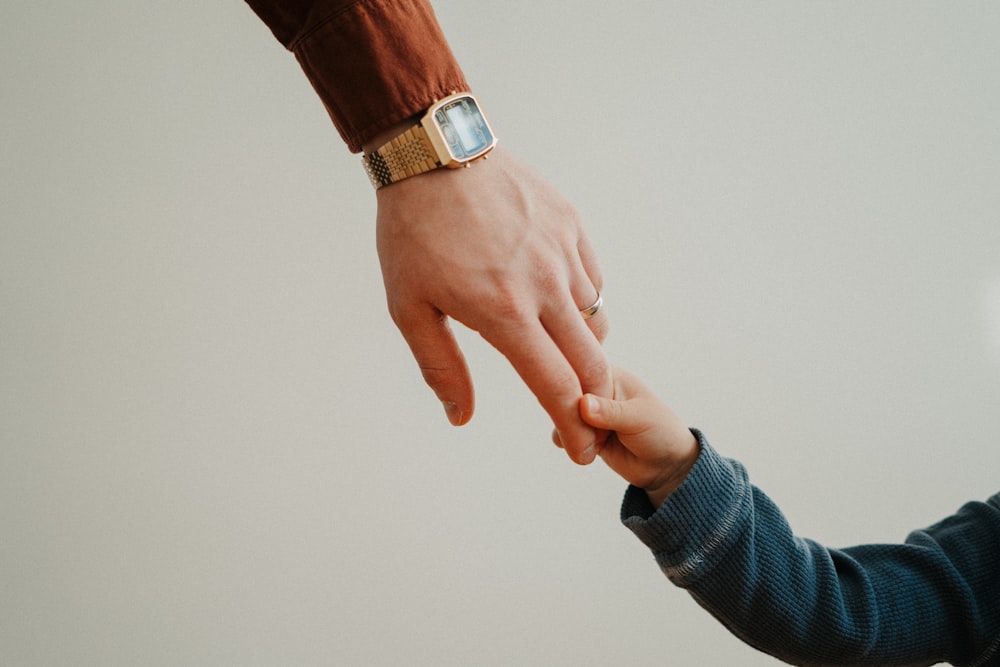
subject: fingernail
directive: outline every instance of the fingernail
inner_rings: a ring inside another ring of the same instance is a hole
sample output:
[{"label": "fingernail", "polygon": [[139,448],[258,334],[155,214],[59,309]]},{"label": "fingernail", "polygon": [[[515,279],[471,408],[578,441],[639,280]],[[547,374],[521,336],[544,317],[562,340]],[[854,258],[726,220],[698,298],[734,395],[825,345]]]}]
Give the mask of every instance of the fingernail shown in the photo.
[{"label": "fingernail", "polygon": [[592,444],[585,449],[582,453],[580,464],[585,465],[592,463],[596,458],[596,445]]},{"label": "fingernail", "polygon": [[596,396],[590,395],[586,396],[587,407],[590,412],[597,415],[600,411],[600,403]]},{"label": "fingernail", "polygon": [[463,413],[459,408],[458,405],[452,402],[442,402],[445,411],[448,419],[451,424],[457,426],[462,423]]}]

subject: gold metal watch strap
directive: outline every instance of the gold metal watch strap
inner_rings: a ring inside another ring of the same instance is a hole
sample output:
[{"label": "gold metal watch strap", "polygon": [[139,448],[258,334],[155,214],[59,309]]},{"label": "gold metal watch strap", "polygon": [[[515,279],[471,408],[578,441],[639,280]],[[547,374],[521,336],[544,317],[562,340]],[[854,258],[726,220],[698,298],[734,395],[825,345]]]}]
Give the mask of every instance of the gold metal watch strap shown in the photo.
[{"label": "gold metal watch strap", "polygon": [[427,136],[426,130],[420,125],[415,125],[372,152],[364,155],[363,160],[366,171],[375,189],[409,177],[435,169],[441,166]]}]

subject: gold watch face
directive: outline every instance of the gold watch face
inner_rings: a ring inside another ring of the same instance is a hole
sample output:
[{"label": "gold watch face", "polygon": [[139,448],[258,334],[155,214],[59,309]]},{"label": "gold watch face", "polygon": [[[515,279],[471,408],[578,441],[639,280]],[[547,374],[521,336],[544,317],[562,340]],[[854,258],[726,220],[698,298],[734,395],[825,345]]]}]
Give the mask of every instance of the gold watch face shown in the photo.
[{"label": "gold watch face", "polygon": [[496,139],[485,117],[479,107],[478,101],[470,94],[462,93],[445,99],[437,103],[429,115],[444,141],[444,146],[452,160],[459,163],[465,163],[484,155],[496,145]]},{"label": "gold watch face", "polygon": [[468,93],[457,93],[437,102],[428,110],[419,123],[363,157],[363,163],[374,187],[378,188],[441,167],[455,168],[469,165],[472,161],[484,156],[495,147],[497,140],[475,97]]}]

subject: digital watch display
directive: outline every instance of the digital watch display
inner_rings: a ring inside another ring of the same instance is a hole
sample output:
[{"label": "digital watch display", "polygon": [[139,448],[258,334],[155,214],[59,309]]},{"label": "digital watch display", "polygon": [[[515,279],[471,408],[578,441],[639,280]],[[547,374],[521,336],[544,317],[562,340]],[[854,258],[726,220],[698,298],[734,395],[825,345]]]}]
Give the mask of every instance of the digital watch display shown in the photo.
[{"label": "digital watch display", "polygon": [[434,115],[434,122],[439,127],[444,138],[450,155],[454,160],[463,161],[474,159],[492,146],[493,138],[492,133],[475,100],[469,97],[463,97],[438,110]]},{"label": "digital watch display", "polygon": [[377,188],[441,167],[454,168],[466,166],[473,161],[486,156],[496,145],[497,140],[476,98],[469,93],[457,93],[438,101],[425,113],[420,122],[364,157],[364,165],[373,184]]}]

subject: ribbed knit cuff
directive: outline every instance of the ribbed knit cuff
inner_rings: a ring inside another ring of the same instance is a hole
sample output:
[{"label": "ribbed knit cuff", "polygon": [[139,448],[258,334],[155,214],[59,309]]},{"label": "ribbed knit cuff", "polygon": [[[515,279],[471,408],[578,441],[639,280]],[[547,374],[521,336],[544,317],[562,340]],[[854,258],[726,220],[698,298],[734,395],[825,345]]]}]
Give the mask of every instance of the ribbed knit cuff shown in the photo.
[{"label": "ribbed knit cuff", "polygon": [[622,503],[621,520],[651,550],[664,573],[676,584],[682,586],[691,582],[715,565],[738,538],[751,516],[752,506],[751,489],[745,469],[738,462],[720,457],[700,431],[692,429],[701,447],[699,459],[679,488],[671,494],[661,506],[654,511],[644,491],[630,486]]}]

